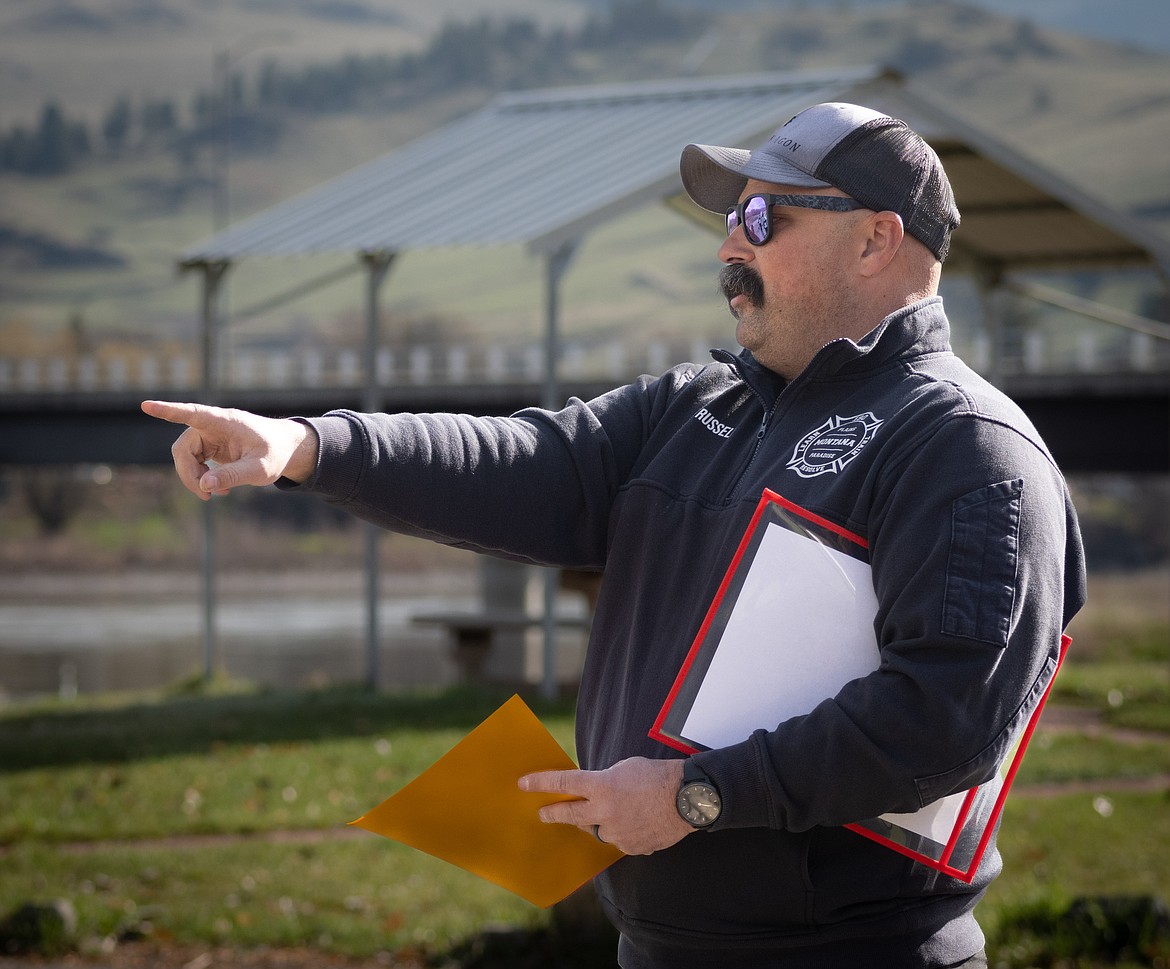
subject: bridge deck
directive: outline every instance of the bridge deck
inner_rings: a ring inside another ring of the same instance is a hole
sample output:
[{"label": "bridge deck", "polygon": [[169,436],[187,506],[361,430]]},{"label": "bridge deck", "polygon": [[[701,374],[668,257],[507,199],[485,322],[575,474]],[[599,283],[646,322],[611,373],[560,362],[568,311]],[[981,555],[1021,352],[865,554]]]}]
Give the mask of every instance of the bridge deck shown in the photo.
[{"label": "bridge deck", "polygon": [[[142,355],[134,360],[0,360],[0,464],[151,464],[167,462],[176,428],[143,416],[137,406],[142,398],[200,399],[191,359]],[[1083,345],[1071,357],[1054,354],[1034,337],[1024,341],[1016,358],[1000,360],[997,383],[1022,406],[1036,424],[1066,471],[1170,472],[1170,348],[1137,334],[1120,353],[1090,354]],[[537,345],[515,348],[418,347],[381,351],[376,362],[379,408],[388,411],[455,411],[476,414],[507,414],[539,402],[544,395],[543,360]],[[313,352],[234,355],[220,400],[227,405],[275,416],[318,414],[337,407],[362,408],[362,363],[354,351]],[[589,399],[642,373],[659,373],[679,359],[706,360],[715,340],[651,344],[636,354],[621,343],[567,347],[562,359],[561,396]],[[974,343],[965,354],[978,369],[987,370],[986,350]]]}]

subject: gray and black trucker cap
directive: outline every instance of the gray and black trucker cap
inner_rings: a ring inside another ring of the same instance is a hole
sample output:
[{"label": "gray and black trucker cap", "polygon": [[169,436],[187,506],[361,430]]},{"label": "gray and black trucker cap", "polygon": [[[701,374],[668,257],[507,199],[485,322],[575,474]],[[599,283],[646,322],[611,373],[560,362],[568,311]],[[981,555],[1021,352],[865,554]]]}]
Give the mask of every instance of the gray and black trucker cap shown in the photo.
[{"label": "gray and black trucker cap", "polygon": [[907,232],[927,246],[941,262],[946,257],[951,233],[959,224],[960,217],[949,182],[938,156],[920,136],[901,121],[862,106],[837,102],[817,104],[797,114],[754,151],[697,144],[686,145],[679,162],[683,185],[690,197],[705,210],[722,214],[737,203],[749,178],[782,185],[809,188],[835,187],[875,211],[894,211],[901,216]]}]

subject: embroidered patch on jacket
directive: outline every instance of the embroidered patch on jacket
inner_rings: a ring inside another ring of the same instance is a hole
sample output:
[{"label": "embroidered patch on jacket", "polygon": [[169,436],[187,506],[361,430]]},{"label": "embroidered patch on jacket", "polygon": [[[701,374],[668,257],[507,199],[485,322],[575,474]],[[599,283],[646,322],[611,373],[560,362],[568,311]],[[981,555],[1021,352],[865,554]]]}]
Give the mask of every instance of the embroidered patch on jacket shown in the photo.
[{"label": "embroidered patch on jacket", "polygon": [[694,419],[698,421],[702,424],[712,433],[721,438],[729,438],[734,428],[730,425],[722,423],[704,407],[696,414]]},{"label": "embroidered patch on jacket", "polygon": [[883,421],[875,417],[873,413],[868,412],[850,417],[833,416],[822,425],[805,435],[797,445],[787,467],[806,479],[828,473],[837,473],[850,463],[871,440]]}]

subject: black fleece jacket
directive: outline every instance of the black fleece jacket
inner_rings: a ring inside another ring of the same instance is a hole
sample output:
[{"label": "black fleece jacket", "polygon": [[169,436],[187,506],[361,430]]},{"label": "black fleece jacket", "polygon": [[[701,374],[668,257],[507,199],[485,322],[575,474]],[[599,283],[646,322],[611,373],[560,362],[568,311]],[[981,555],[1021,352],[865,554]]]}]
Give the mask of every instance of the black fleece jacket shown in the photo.
[{"label": "black fleece jacket", "polygon": [[605,571],[578,700],[577,751],[583,768],[598,770],[629,756],[680,756],[647,735],[765,487],[867,539],[878,606],[875,627],[882,665],[806,715],[760,730],[740,744],[695,755],[722,793],[724,811],[716,825],[652,856],[622,859],[596,880],[604,905],[623,935],[620,957],[625,969],[665,966],[937,966],[964,959],[983,943],[970,911],[1001,866],[993,843],[971,885],[942,876],[839,826],[892,811],[905,813],[991,777],[1055,663],[1061,631],[1084,602],[1084,563],[1076,519],[1062,476],[1032,425],[1016,406],[953,355],[941,299],[931,298],[890,316],[861,342],[834,340],[789,384],[744,353],[715,352],[714,363],[679,365],[658,378],[645,377],[588,403],[573,399],[559,412],[530,409],[507,418],[336,412],[310,421],[321,439],[318,470],[305,487],[386,528],[524,561]]}]

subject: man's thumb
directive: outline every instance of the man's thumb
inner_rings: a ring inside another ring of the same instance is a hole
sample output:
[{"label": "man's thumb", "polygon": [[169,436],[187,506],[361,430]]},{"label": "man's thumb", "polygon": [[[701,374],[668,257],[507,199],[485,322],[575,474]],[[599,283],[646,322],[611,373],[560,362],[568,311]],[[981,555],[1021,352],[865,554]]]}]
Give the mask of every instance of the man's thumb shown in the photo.
[{"label": "man's thumb", "polygon": [[238,486],[256,483],[252,474],[254,462],[238,461],[212,467],[200,478],[200,488],[207,493],[223,495]]}]

